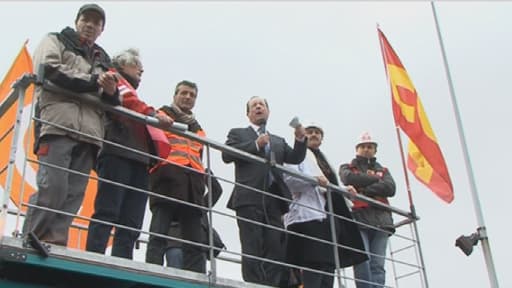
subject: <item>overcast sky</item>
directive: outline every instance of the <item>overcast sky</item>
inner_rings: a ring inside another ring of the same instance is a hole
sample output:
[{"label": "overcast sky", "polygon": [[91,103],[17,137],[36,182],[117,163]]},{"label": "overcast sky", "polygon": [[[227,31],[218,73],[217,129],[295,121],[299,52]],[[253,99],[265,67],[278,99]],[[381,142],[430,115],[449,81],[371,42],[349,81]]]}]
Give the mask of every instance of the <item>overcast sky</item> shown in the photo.
[{"label": "overcast sky", "polygon": [[[362,131],[369,130],[379,142],[378,160],[389,168],[397,184],[397,194],[391,201],[392,205],[408,211],[409,206],[391,109],[391,98],[383,64],[376,29],[377,22],[404,64],[419,94],[445,157],[455,191],[455,200],[448,206],[411,176],[411,186],[417,212],[421,218],[418,224],[430,287],[488,287],[489,283],[482,251],[479,245],[469,258],[453,245],[458,236],[475,232],[477,225],[459,138],[431,9],[429,2],[345,2],[293,1],[167,2],[163,1],[125,2],[98,2],[105,8],[107,15],[106,28],[98,41],[111,55],[131,46],[140,49],[145,70],[139,93],[143,99],[157,107],[170,103],[173,87],[180,80],[187,79],[199,83],[199,94],[195,110],[197,118],[213,140],[223,143],[230,128],[246,126],[245,103],[253,94],[267,98],[270,106],[269,131],[286,137],[291,144],[293,133],[287,122],[294,116],[320,123],[326,134],[322,148],[334,167],[353,159],[355,142]],[[510,155],[509,151],[510,93],[512,6],[510,2],[457,2],[436,2],[441,27],[488,233],[501,287],[512,287],[512,276],[508,271],[510,225],[507,221],[512,195],[508,184]],[[2,37],[0,48],[0,77],[5,74],[24,41],[29,38],[29,52],[33,51],[45,33],[74,25],[77,9],[85,2],[1,1],[0,18]],[[214,223],[230,249],[239,250],[238,234],[233,221],[215,217]],[[233,167],[220,162],[219,152],[213,155],[213,171],[220,176],[233,179]],[[237,268],[221,265],[221,277],[241,277]],[[402,287],[422,287],[416,278],[397,282]],[[223,210],[232,188],[226,184],[224,194],[217,207]],[[390,265],[387,284],[395,286]],[[390,243],[401,246],[394,236]],[[401,229],[398,233],[408,235],[408,229]]]}]

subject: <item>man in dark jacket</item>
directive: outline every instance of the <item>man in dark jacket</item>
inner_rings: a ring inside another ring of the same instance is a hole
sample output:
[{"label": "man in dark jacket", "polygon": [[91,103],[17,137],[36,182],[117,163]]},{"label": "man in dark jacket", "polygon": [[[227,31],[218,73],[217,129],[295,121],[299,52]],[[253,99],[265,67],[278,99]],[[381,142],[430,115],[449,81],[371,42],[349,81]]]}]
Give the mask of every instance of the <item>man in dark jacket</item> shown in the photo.
[{"label": "man in dark jacket", "polygon": [[[92,168],[104,134],[103,119],[104,113],[100,108],[72,95],[50,91],[41,86],[35,86],[36,105],[36,117],[50,123],[36,122],[34,151],[41,163],[37,173],[38,191],[31,196],[29,202],[33,206],[29,207],[23,229],[24,234],[31,233],[45,242],[60,245],[67,245],[68,233],[73,217],[40,208],[57,210],[76,215],[81,205],[89,178],[76,173],[89,174]],[[51,33],[44,37],[34,53],[34,70],[39,71],[40,66],[44,67],[45,79],[60,87],[76,93],[86,93],[114,104],[118,104],[118,93],[114,74],[107,71],[111,64],[110,58],[104,50],[94,42],[102,33],[105,23],[105,11],[97,4],[86,4],[79,9],[75,22],[76,31],[68,26],[59,33]],[[54,124],[62,126],[67,129],[62,129]],[[75,172],[70,172],[66,168]]]},{"label": "man in dark jacket", "polygon": [[[107,113],[105,141],[106,140],[125,147],[121,147],[105,143],[99,154],[97,166],[98,177],[115,183],[99,181],[92,219],[130,227],[139,230],[142,226],[148,197],[146,193],[126,188],[120,185],[127,185],[137,189],[148,190],[149,165],[150,161],[148,155],[151,151],[152,144],[146,127],[143,123],[110,113]],[[121,103],[124,107],[142,114],[156,117],[164,126],[171,127],[173,119],[156,110],[139,99],[136,90],[140,83],[143,70],[138,51],[134,49],[128,49],[113,57],[113,62],[117,75]],[[134,245],[140,234],[136,231],[117,227],[115,231],[111,255],[114,256],[132,259]],[[88,230],[86,250],[101,253],[105,252],[113,225],[91,221]]]},{"label": "man in dark jacket", "polygon": [[[287,212],[288,203],[262,194],[258,189],[291,199],[290,192],[283,181],[281,173],[271,169],[270,165],[249,161],[224,152],[222,156],[224,163],[235,163],[235,182],[254,188],[252,189],[235,185],[227,207],[236,210],[236,216],[283,229],[282,215]],[[228,134],[226,144],[233,147],[280,164],[286,163],[297,164],[304,160],[307,148],[306,144],[305,129],[301,127],[296,128],[294,149],[290,147],[283,138],[266,132],[266,125],[269,115],[269,110],[267,102],[264,98],[254,96],[247,103],[246,110],[250,123],[248,127],[231,129]],[[284,262],[284,233],[279,231],[248,222],[242,219],[237,220],[243,254]],[[242,256],[242,273],[244,281],[278,287],[286,271],[283,266]]]},{"label": "man in dark jacket", "polygon": [[[357,288],[364,288],[383,287],[385,283],[385,269],[384,269],[386,250],[388,238],[394,232],[392,216],[390,211],[377,207],[372,206],[362,201],[354,200],[353,215],[355,220],[373,227],[360,226],[361,233],[367,252],[369,252],[369,260],[363,263],[354,266],[354,271]],[[341,179],[345,185],[352,185],[361,194],[379,201],[385,204],[389,204],[387,197],[392,197],[395,193],[395,183],[388,169],[376,161],[375,155],[377,151],[377,144],[367,132],[361,135],[360,139],[356,145],[356,158],[350,163],[341,165],[339,173]]]},{"label": "man in dark jacket", "polygon": [[[201,243],[202,236],[201,219],[204,213],[202,209],[187,204],[203,205],[203,198],[205,193],[204,168],[202,161],[203,149],[203,144],[199,142],[166,130],[165,134],[168,140],[170,149],[166,161],[161,161],[150,170],[150,189],[160,196],[151,196],[149,201],[152,214],[150,232],[159,234],[167,235],[172,219],[179,221],[183,238],[192,242]],[[176,85],[172,105],[159,108],[176,122],[188,125],[188,131],[195,134],[199,137],[206,137],[205,133],[192,111],[195,105],[198,94],[198,88],[196,83],[184,80]],[[206,273],[202,260],[203,254],[202,247],[188,243],[183,243],[183,269],[201,273]],[[162,265],[167,245],[167,239],[153,234],[149,238],[146,254],[146,262]],[[181,203],[172,200],[179,200],[189,203]]]}]

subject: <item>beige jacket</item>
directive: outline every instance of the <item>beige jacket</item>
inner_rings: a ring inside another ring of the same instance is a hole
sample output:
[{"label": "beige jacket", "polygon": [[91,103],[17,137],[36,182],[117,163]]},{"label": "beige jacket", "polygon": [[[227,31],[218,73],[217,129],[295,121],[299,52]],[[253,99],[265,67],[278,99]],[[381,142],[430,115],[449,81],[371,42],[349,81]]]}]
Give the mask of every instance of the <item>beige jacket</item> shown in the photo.
[{"label": "beige jacket", "polygon": [[[106,69],[96,64],[94,57],[101,51],[103,58],[110,59],[98,45],[94,53],[87,53],[81,50],[76,39],[72,37],[63,42],[64,32],[68,29],[67,36],[78,36],[72,29],[66,28],[58,37],[56,33],[49,34],[41,41],[34,54],[34,71],[38,71],[39,64],[45,64],[51,68],[45,70],[45,78],[51,81],[58,86],[77,92],[91,93],[100,99],[99,88],[96,82],[98,74]],[[90,143],[101,147],[101,141],[79,134],[81,133],[102,139],[104,135],[104,111],[79,99],[63,93],[54,93],[37,86],[35,92],[38,102],[41,120],[60,125],[78,132],[70,132],[42,122],[40,129],[40,137],[47,135],[66,135],[79,141]],[[85,53],[76,53],[81,51]]]}]

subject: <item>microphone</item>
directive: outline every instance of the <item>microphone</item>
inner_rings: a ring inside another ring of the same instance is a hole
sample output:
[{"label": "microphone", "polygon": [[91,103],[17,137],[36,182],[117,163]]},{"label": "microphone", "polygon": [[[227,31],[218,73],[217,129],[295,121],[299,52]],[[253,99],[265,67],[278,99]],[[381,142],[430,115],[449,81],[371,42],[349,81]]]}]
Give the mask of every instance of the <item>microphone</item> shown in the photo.
[{"label": "microphone", "polygon": [[259,127],[259,129],[258,129],[261,134],[265,134],[266,132],[266,123],[262,123]]},{"label": "microphone", "polygon": [[295,129],[302,126],[302,125],[298,117],[296,115],[295,118],[294,116],[290,122],[289,121],[289,126]]},{"label": "microphone", "polygon": [[[265,154],[270,157],[269,158],[270,165],[274,166],[276,162],[275,159],[275,154],[273,150],[272,152],[271,146],[271,142],[269,137],[269,141],[266,145],[264,149],[265,149]],[[262,134],[266,134],[267,132],[266,128],[266,124],[265,122],[261,124],[260,123],[259,132]]]}]

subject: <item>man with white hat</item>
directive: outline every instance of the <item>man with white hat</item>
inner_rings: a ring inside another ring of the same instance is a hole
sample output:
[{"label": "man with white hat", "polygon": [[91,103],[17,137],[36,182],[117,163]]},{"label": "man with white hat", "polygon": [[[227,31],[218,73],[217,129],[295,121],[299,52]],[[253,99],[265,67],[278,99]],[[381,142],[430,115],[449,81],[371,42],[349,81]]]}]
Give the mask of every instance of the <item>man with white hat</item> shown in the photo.
[{"label": "man with white hat", "polygon": [[[372,226],[360,226],[361,233],[366,249],[369,254],[369,260],[363,263],[354,266],[354,274],[357,288],[363,288],[382,287],[385,283],[385,271],[384,266],[388,237],[394,232],[392,215],[390,211],[377,207],[372,206],[365,202],[358,200],[354,200],[354,205],[352,209],[352,213],[356,221]],[[340,178],[345,185],[351,185],[355,187],[358,193],[381,202],[389,205],[388,198],[394,196],[396,187],[393,179],[388,169],[376,161],[377,143],[368,132],[364,132],[360,137],[356,145],[356,157],[349,163],[340,165]]]},{"label": "man with white hat", "polygon": [[[324,132],[320,125],[313,123],[308,123],[305,127],[308,144],[308,149],[304,161],[297,165],[285,164],[290,168],[317,179],[318,185],[289,174],[284,174],[284,179],[291,192],[293,201],[290,205],[289,211],[284,218],[285,225],[289,231],[320,239],[314,240],[290,233],[288,238],[286,258],[288,263],[299,266],[334,274],[335,265],[332,245],[320,242],[320,240],[332,241],[330,225],[330,217],[326,212],[326,194],[331,192],[325,188],[328,184],[339,185],[335,171],[329,164],[326,158],[319,148],[323,140]],[[359,250],[365,250],[357,224],[344,219],[352,219],[348,206],[343,196],[337,193],[332,193],[334,213],[343,217],[343,219],[336,218],[335,227],[338,243],[345,247],[349,247]],[[332,288],[334,277],[326,274],[303,270],[302,272],[304,288]],[[338,248],[340,267],[346,267],[363,262],[367,259],[365,253],[358,253],[348,249]],[[353,193],[357,193],[352,186],[346,188]]]}]

